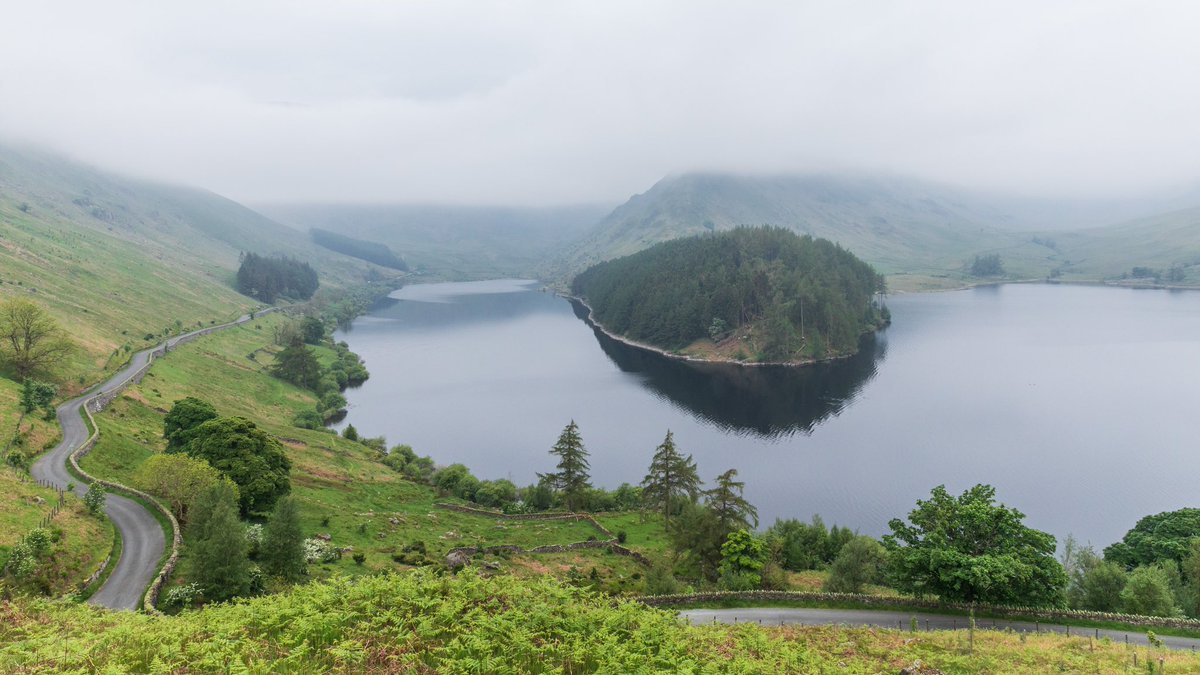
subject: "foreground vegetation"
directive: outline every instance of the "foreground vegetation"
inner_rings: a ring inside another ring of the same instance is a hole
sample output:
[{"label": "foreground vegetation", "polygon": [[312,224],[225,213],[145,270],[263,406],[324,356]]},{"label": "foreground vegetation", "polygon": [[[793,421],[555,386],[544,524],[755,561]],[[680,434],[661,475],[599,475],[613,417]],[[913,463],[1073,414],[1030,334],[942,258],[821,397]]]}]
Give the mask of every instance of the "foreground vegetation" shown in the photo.
[{"label": "foreground vegetation", "polygon": [[[565,586],[551,579],[484,578],[472,573],[449,576],[415,572],[314,583],[284,594],[208,608],[176,617],[154,617],[44,601],[0,605],[0,668],[8,672],[101,671],[136,671],[361,672],[438,671],[453,672],[837,672],[860,673],[895,672],[917,661],[947,672],[1015,673],[1049,669],[1076,672],[1127,672],[1135,652],[1123,646],[1052,636],[1025,636],[977,632],[972,649],[964,632],[910,633],[867,628],[797,627],[770,629],[752,625],[688,627],[671,614]],[[1200,659],[1193,654],[1136,650],[1141,663],[1162,659],[1167,672],[1200,672]]]}]

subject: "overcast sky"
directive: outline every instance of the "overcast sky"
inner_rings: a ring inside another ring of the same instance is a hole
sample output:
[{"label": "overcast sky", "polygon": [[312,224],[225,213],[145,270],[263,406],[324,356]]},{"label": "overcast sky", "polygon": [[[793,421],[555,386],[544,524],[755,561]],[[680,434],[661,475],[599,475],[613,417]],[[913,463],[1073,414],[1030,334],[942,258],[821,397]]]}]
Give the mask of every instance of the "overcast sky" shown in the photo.
[{"label": "overcast sky", "polygon": [[0,137],[43,143],[84,160],[121,171],[201,186],[243,201],[341,201],[548,204],[621,201],[667,174],[699,169],[753,171],[862,170],[891,172],[997,190],[1033,193],[1107,194],[1200,183],[1200,3],[1192,2],[749,2],[452,2],[300,2],[58,2],[5,2],[0,50]]}]

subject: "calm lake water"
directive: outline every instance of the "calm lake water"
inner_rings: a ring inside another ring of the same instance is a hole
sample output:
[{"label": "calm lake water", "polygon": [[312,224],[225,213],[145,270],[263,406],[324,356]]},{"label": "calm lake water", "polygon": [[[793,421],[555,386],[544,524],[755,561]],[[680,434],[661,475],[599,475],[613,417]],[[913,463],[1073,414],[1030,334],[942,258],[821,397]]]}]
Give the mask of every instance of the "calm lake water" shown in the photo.
[{"label": "calm lake water", "polygon": [[980,481],[996,486],[1000,500],[1023,511],[1032,526],[1103,546],[1119,538],[1143,515],[1200,503],[1200,293],[1050,285],[1014,285],[889,298],[894,325],[864,343],[860,356],[842,362],[804,369],[716,367],[684,364],[623,346],[592,330],[569,301],[538,290],[536,282],[500,281],[405,286],[339,334],[367,363],[372,379],[347,395],[351,406],[347,420],[368,436],[386,435],[390,444],[407,443],[442,464],[464,462],[479,478],[508,478],[523,486],[554,466],[548,450],[569,420],[577,420],[588,449],[595,483],[609,488],[642,480],[652,452],[669,428],[684,452],[693,454],[705,480],[736,467],[765,528],[778,517],[822,518],[874,535],[886,533],[888,519],[904,515],[938,483],[957,493]]}]

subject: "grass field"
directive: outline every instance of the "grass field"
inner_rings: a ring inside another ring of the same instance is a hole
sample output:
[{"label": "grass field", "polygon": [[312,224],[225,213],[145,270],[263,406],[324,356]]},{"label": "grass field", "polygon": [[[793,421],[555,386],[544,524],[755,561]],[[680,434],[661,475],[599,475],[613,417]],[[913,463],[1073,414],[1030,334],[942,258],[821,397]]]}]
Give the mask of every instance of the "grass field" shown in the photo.
[{"label": "grass field", "polygon": [[[319,577],[339,572],[352,575],[399,568],[392,556],[418,541],[424,544],[430,557],[438,560],[448,549],[464,546],[512,544],[526,548],[583,541],[597,534],[586,522],[513,521],[436,509],[439,498],[431,487],[411,483],[378,461],[375,451],[330,433],[296,428],[287,423],[298,412],[316,404],[312,394],[274,378],[266,372],[272,361],[274,329],[289,318],[270,314],[247,325],[213,334],[181,347],[157,361],[141,384],[130,388],[96,419],[102,432],[97,447],[80,462],[85,470],[96,476],[136,486],[134,478],[138,465],[163,449],[162,418],[176,400],[191,395],[213,402],[220,414],[246,416],[283,441],[292,463],[292,491],[300,503],[302,527],[308,536],[328,535],[333,545],[366,555],[361,567],[347,555],[337,562],[315,567],[312,572]],[[661,549],[661,526],[652,521],[642,523],[636,514],[602,515],[602,521],[613,531],[628,530],[630,546],[651,552]],[[626,560],[591,551],[581,554],[603,567],[610,563],[625,567]],[[185,558],[177,582],[186,578],[187,562]]]},{"label": "grass field", "polygon": [[[74,592],[80,582],[97,569],[112,548],[113,530],[107,519],[91,516],[77,497],[68,496],[64,506],[50,522],[49,528],[58,538],[32,578],[19,588],[39,591],[56,596]],[[4,518],[0,518],[0,569],[7,561],[10,548],[26,534],[39,525],[57,502],[58,496],[55,490],[39,486],[17,471],[3,467],[0,471],[0,493],[4,494]]]}]

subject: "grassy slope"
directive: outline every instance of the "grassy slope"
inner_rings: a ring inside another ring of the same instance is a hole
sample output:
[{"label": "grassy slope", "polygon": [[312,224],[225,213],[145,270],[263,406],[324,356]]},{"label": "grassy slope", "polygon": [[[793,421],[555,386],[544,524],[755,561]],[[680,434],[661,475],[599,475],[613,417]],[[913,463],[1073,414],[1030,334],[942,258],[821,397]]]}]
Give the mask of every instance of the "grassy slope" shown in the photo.
[{"label": "grassy slope", "polygon": [[[690,174],[667,178],[613,211],[556,263],[543,270],[551,278],[565,278],[601,260],[630,254],[665,240],[743,225],[777,225],[836,241],[889,276],[889,287],[899,290],[935,290],[980,281],[965,275],[965,266],[978,254],[997,253],[1002,257],[1009,279],[1041,279],[1057,268],[1067,280],[1094,280],[1115,276],[1135,265],[1165,267],[1182,259],[1200,261],[1200,237],[1196,236],[1197,210],[1107,228],[1037,235],[1035,226],[1019,232],[1019,218],[1005,211],[1015,203],[980,198],[949,188],[907,180],[821,176],[743,176],[724,174]],[[1190,283],[1200,282],[1200,275],[1193,273]]]},{"label": "grassy slope", "polygon": [[370,265],[312,245],[292,230],[233,202],[204,191],[157,184],[116,176],[36,151],[0,145],[0,294],[19,294],[43,304],[72,334],[82,350],[59,369],[68,379],[93,381],[101,371],[114,369],[124,358],[123,348],[137,349],[150,344],[142,337],[232,318],[259,304],[231,288],[240,250],[289,255],[313,262],[325,286],[344,286],[360,282],[372,272]]},{"label": "grassy slope", "polygon": [[[161,438],[162,417],[174,401],[190,394],[211,401],[222,415],[244,415],[284,441],[293,462],[292,491],[300,499],[303,529],[309,534],[331,534],[333,545],[350,546],[367,556],[364,568],[358,568],[348,557],[327,567],[349,573],[395,568],[391,555],[414,541],[424,541],[431,555],[439,556],[455,546],[513,544],[525,547],[583,541],[596,533],[587,524],[571,522],[542,523],[505,521],[436,509],[433,503],[440,501],[430,488],[402,480],[395,472],[378,462],[372,450],[329,433],[294,428],[288,423],[298,411],[314,406],[313,395],[274,378],[264,372],[271,362],[270,342],[274,327],[287,318],[271,314],[249,325],[215,334],[180,348],[158,361],[140,385],[131,388],[97,419],[101,429],[100,443],[81,463],[93,475],[131,483],[138,464],[165,446]],[[644,525],[640,531],[649,533],[651,525]],[[624,524],[627,515],[613,521]],[[246,357],[255,351],[255,361]]]},{"label": "grassy slope", "polygon": [[604,216],[609,209],[595,206],[550,207],[540,208],[397,205],[366,205],[288,204],[261,207],[265,213],[302,230],[321,228],[352,236],[385,243],[412,267],[430,278],[467,280],[534,275],[541,261],[557,252]]},{"label": "grassy slope", "polygon": [[1076,276],[1089,278],[1110,277],[1129,272],[1133,266],[1142,266],[1165,270],[1174,265],[1185,266],[1186,285],[1200,285],[1200,208],[1179,211],[1111,226],[1074,233],[1062,233],[1053,237],[1071,263],[1065,267],[1065,275],[1068,279]]},{"label": "grassy slope", "polygon": [[[107,520],[90,515],[77,497],[68,496],[66,503],[51,522],[50,528],[60,533],[59,541],[55,543],[36,574],[37,582],[56,596],[75,591],[78,584],[93,572],[108,554],[113,541],[113,528]],[[7,560],[9,548],[33,528],[37,527],[45,516],[49,514],[58,497],[55,490],[41,487],[11,468],[0,468],[0,491],[4,496],[4,518],[0,518],[0,569]]]},{"label": "grassy slope", "polygon": [[[763,628],[755,625],[686,627],[671,614],[566,587],[552,580],[484,579],[469,573],[449,578],[422,573],[313,584],[288,593],[171,617],[155,617],[46,602],[0,605],[0,669],[26,672],[107,671],[390,672],[820,672],[863,673],[896,672],[918,660],[945,673],[1128,672],[1135,654],[1124,646],[1050,635],[1026,636],[977,631],[972,651],[963,632],[912,633],[868,628],[812,627]],[[1139,663],[1161,659],[1167,673],[1200,672],[1200,656],[1182,652],[1158,652],[1136,649]]]},{"label": "grassy slope", "polygon": [[[298,256],[314,263],[326,287],[356,284],[372,273],[369,265],[319,248],[296,236],[294,231],[212,193],[119,177],[34,150],[0,146],[0,296],[27,297],[44,307],[69,333],[79,349],[57,366],[53,375],[62,397],[70,395],[120,367],[132,352],[156,343],[162,335],[229,320],[261,304],[232,290],[232,282],[241,249]],[[6,443],[17,419],[17,384],[0,376],[0,438]],[[56,426],[27,418],[27,448],[35,454],[58,436]],[[20,521],[10,504],[0,502],[0,522]]]}]

